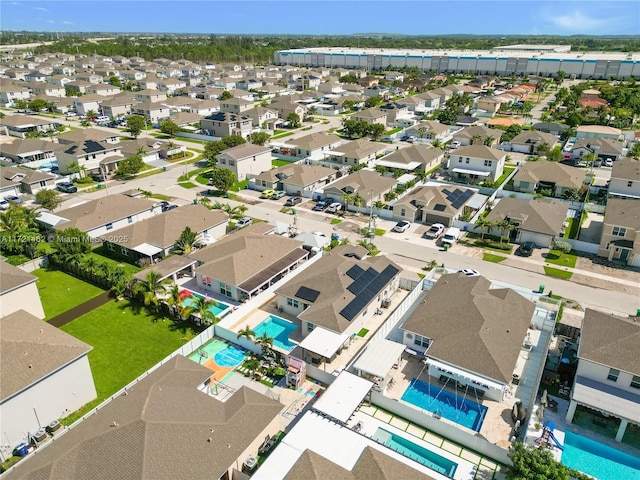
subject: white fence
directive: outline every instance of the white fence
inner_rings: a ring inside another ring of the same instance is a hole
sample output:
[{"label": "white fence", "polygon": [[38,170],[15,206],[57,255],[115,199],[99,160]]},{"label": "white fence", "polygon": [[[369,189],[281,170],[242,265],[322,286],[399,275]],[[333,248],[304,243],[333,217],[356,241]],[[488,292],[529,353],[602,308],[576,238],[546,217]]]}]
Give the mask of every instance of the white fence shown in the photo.
[{"label": "white fence", "polygon": [[568,243],[572,246],[574,250],[587,253],[596,254],[599,249],[599,244],[581,241],[573,239],[565,238],[560,238],[561,241]]},{"label": "white fence", "polygon": [[26,272],[32,272],[40,268],[43,268],[49,265],[49,260],[47,256],[43,256],[31,260],[22,264],[17,267]]},{"label": "white fence", "polygon": [[205,142],[211,142],[215,141],[220,140],[220,137],[217,137],[200,134],[185,132],[179,132],[175,135],[178,137],[193,139],[198,140]]}]

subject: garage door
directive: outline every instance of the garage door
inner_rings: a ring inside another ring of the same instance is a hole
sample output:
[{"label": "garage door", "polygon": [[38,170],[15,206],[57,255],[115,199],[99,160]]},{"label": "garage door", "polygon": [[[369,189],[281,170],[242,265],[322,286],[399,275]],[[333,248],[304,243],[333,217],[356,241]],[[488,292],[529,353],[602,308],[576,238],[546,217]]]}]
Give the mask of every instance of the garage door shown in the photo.
[{"label": "garage door", "polygon": [[529,241],[535,243],[539,247],[551,247],[551,236],[532,232],[521,231],[518,240],[519,243],[523,243]]},{"label": "garage door", "polygon": [[425,222],[427,224],[441,223],[442,224],[446,227],[450,227],[451,225],[451,218],[445,216],[441,216],[427,213],[426,215]]},{"label": "garage door", "polygon": [[631,265],[636,267],[640,267],[640,254],[635,254],[633,259],[631,263]]}]

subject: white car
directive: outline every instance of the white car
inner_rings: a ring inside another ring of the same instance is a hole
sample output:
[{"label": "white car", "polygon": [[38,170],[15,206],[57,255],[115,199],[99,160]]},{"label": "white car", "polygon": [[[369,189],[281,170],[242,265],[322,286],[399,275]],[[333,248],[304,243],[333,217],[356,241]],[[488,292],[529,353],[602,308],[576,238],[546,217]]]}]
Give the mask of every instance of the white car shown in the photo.
[{"label": "white car", "polygon": [[606,158],[602,164],[602,165],[606,167],[612,167],[613,165],[613,159],[609,158]]},{"label": "white car", "polygon": [[426,231],[424,235],[429,238],[432,238],[437,240],[443,233],[445,229],[445,228],[444,224],[436,223],[431,226],[429,230]]},{"label": "white car", "polygon": [[339,212],[342,208],[342,204],[338,202],[335,202],[330,204],[326,211],[329,213],[335,213]]},{"label": "white car", "polygon": [[457,272],[459,273],[463,273],[465,276],[470,277],[479,276],[480,274],[477,270],[469,269],[462,269]]},{"label": "white car", "polygon": [[236,228],[239,229],[240,229],[252,224],[253,220],[251,217],[242,217],[236,224]]},{"label": "white car", "polygon": [[406,231],[411,227],[411,223],[406,221],[399,221],[392,229],[392,231],[400,233],[404,233]]}]

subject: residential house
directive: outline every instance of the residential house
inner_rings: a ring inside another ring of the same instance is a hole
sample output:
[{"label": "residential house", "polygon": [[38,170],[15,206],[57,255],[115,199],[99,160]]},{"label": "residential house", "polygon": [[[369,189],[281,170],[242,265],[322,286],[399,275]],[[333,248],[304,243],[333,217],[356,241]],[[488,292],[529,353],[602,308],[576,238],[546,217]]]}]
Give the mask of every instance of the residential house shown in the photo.
[{"label": "residential house", "polygon": [[325,152],[332,150],[342,144],[342,139],[336,135],[323,132],[315,132],[304,136],[290,140],[287,144],[292,147],[291,152],[293,155],[299,158],[305,158],[322,159]]},{"label": "residential house", "polygon": [[184,80],[176,78],[170,77],[168,78],[162,79],[157,82],[157,89],[161,91],[165,92],[170,95],[175,95],[179,91],[186,88],[187,84]]},{"label": "residential house", "polygon": [[[47,82],[43,84],[32,85],[32,92],[35,97],[40,95],[52,97],[62,98],[66,96],[66,92],[64,87],[54,85]],[[1,93],[0,91],[0,101],[2,101]]]},{"label": "residential house", "polygon": [[293,101],[290,96],[285,96],[274,99],[268,106],[269,109],[276,111],[280,119],[286,120],[289,114],[294,113],[298,115],[301,120],[306,116],[306,107],[300,104]]},{"label": "residential house", "polygon": [[131,114],[133,105],[141,101],[135,99],[134,95],[128,93],[124,93],[113,97],[104,99],[100,105],[103,115],[107,116],[112,119],[116,119],[125,117]]},{"label": "residential house", "polygon": [[375,97],[381,97],[385,101],[389,101],[392,95],[388,87],[381,85],[377,84],[370,87],[365,87],[364,92],[363,90],[363,95],[368,98]]},{"label": "residential house", "polygon": [[462,147],[451,152],[448,166],[450,173],[458,180],[463,180],[473,183],[485,181],[495,182],[502,175],[506,158],[506,152],[487,146],[478,144]]},{"label": "residential house", "polygon": [[52,141],[35,138],[29,138],[22,140],[17,140],[10,143],[4,143],[2,146],[2,155],[9,159],[14,163],[19,164],[33,162],[49,163],[56,158]]},{"label": "residential house", "polygon": [[164,102],[167,100],[167,96],[165,92],[153,89],[143,89],[135,92],[135,98],[141,102],[149,102],[153,103]]},{"label": "residential house", "polygon": [[220,100],[220,110],[221,112],[237,114],[245,114],[245,112],[254,108],[254,103],[245,99],[232,97],[225,100]]},{"label": "residential house", "polygon": [[82,95],[87,93],[87,88],[91,86],[92,84],[88,82],[80,80],[74,80],[76,81],[71,81],[64,84],[65,89],[71,92],[76,95]]},{"label": "residential house", "polygon": [[640,347],[640,324],[632,319],[624,318],[587,308],[584,315],[577,354],[578,364],[574,382],[571,392],[570,403],[566,416],[567,422],[572,422],[576,416],[577,409],[594,414],[594,423],[600,418],[600,424],[614,425],[615,440],[621,443],[629,427],[636,429],[640,424],[640,361],[637,352]]},{"label": "residential house", "polygon": [[161,157],[161,152],[166,149],[166,144],[163,142],[153,137],[144,137],[121,143],[121,153],[126,158],[137,155],[139,155],[145,163],[149,163],[159,160]]},{"label": "residential house", "polygon": [[165,107],[160,103],[142,102],[132,105],[131,110],[131,114],[143,116],[152,126],[158,127],[162,121],[170,117],[170,109]]},{"label": "residential house", "polygon": [[425,113],[433,111],[439,108],[441,104],[444,104],[444,102],[441,102],[441,95],[430,91],[426,91],[415,96],[423,100],[424,100]]},{"label": "residential house", "polygon": [[[339,179],[324,189],[324,196],[335,200],[344,202],[347,209],[351,208],[353,210],[360,208],[368,209],[375,201],[384,201],[385,194],[389,193],[396,187],[397,183],[396,179],[380,175],[378,172],[367,169],[362,169],[357,171]],[[353,205],[355,197],[361,198],[361,206],[357,207]]]},{"label": "residential house", "polygon": [[199,264],[195,271],[197,284],[202,289],[227,297],[232,300],[242,302],[254,297],[280,280],[308,258],[309,252],[301,248],[302,242],[278,235],[265,235],[261,233],[255,233],[257,229],[252,225],[229,235],[217,242],[191,253],[190,258],[197,260]]},{"label": "residential house", "polygon": [[486,117],[492,117],[496,115],[500,109],[503,103],[507,103],[504,100],[497,97],[483,97],[477,101],[475,105],[476,115]]},{"label": "residential house", "polygon": [[334,150],[325,152],[325,160],[337,163],[343,165],[353,165],[368,164],[384,154],[387,148],[387,144],[372,141],[366,138],[355,139],[357,140],[346,141]]},{"label": "residential house", "polygon": [[536,193],[542,190],[551,190],[554,197],[561,198],[570,190],[579,190],[585,187],[586,170],[580,168],[574,167],[560,163],[547,161],[539,162],[527,162],[521,165],[519,169],[513,178],[513,187],[515,191],[530,193]]},{"label": "residential house", "polygon": [[89,84],[99,84],[104,82],[104,77],[95,73],[91,71],[86,71],[84,72],[76,72],[75,77],[76,81],[78,81]]},{"label": "residential house", "polygon": [[376,108],[371,108],[359,111],[351,115],[350,120],[363,121],[369,124],[380,124],[386,127],[389,122],[388,120],[389,112]]},{"label": "residential house", "polygon": [[[117,167],[109,166],[110,162],[122,160],[121,145],[115,143],[108,138],[105,138],[106,134],[95,129],[87,129],[71,132],[59,137],[59,144],[53,146],[55,151],[59,169],[62,174],[72,173],[74,164],[76,164],[90,173],[106,173],[102,168],[106,168],[107,173],[113,171]],[[100,138],[96,133],[102,133],[104,137]]]},{"label": "residential house", "polygon": [[484,398],[498,401],[502,400],[504,391],[512,382],[522,347],[525,342],[535,309],[535,304],[512,289],[506,288],[494,288],[491,281],[482,276],[468,277],[461,273],[442,275],[426,296],[409,315],[400,328],[403,333],[403,342],[408,348],[425,355],[429,378],[436,380],[443,377],[445,384],[451,381],[455,385],[470,386],[482,392]]},{"label": "residential house", "polygon": [[577,140],[574,144],[571,153],[573,158],[581,158],[587,154],[595,154],[597,158],[603,160],[609,158],[616,161],[622,154],[623,142],[615,139],[598,137],[594,138],[585,138]]},{"label": "residential house", "polygon": [[512,151],[531,155],[532,154],[544,154],[544,146],[548,150],[553,149],[558,143],[558,138],[553,135],[534,130],[526,130],[517,135],[509,142],[511,146]]},{"label": "residential house", "polygon": [[72,103],[75,111],[80,115],[87,115],[87,113],[91,111],[97,115],[100,115],[101,109],[101,102],[106,99],[103,96],[95,94],[87,94],[74,99]]},{"label": "residential house", "polygon": [[295,164],[291,163],[274,169],[268,170],[258,175],[253,175],[253,184],[255,189],[262,190],[268,189],[283,190],[288,194],[307,198],[311,198],[316,194],[320,194],[324,187],[336,179],[340,173],[336,169],[319,166]]},{"label": "residential house", "polygon": [[640,199],[632,198],[609,198],[606,206],[598,255],[606,258],[610,261],[619,260],[631,266],[640,266]]},{"label": "residential house", "polygon": [[[0,397],[0,417],[2,421],[3,441],[14,447],[21,442],[30,443],[29,433],[34,434],[41,428],[73,412],[95,399],[97,395],[87,354],[91,351],[92,347],[24,310],[18,310],[0,318],[0,354],[3,363],[0,375],[2,390]],[[26,306],[27,298],[23,298],[22,302]]]},{"label": "residential house", "polygon": [[47,82],[52,84],[53,85],[65,88],[67,84],[73,81],[73,77],[69,75],[52,75],[47,78]]},{"label": "residential house", "polygon": [[420,172],[428,172],[439,166],[444,162],[445,156],[444,150],[426,145],[412,145],[412,146],[394,151],[390,154],[379,159],[375,162],[377,166],[382,166],[393,171],[401,170],[405,173],[409,173],[416,174]]},{"label": "residential house", "polygon": [[495,226],[494,231],[501,235],[508,236],[512,242],[520,243],[532,242],[539,247],[548,248],[553,247],[553,242],[564,234],[565,224],[568,215],[569,203],[550,198],[538,199],[531,199],[504,197],[495,205],[486,217],[487,221],[497,224],[502,221],[508,221],[514,226],[513,230],[503,230]]},{"label": "residential house", "polygon": [[[341,335],[346,339],[360,331],[373,318],[383,301],[390,299],[398,288],[401,268],[385,256],[370,257],[360,260],[349,258],[339,254],[331,253],[303,271],[275,291],[278,308],[290,315],[297,317],[301,323],[301,334],[304,340],[315,328],[319,327]],[[311,357],[310,364],[320,364],[320,357]]]},{"label": "residential house", "polygon": [[540,122],[533,124],[533,128],[538,131],[539,131],[560,137],[565,130],[570,127],[568,125],[551,122]]},{"label": "residential house", "polygon": [[50,130],[52,130],[61,125],[54,119],[23,115],[7,115],[0,119],[0,131],[6,135],[18,137],[23,139],[27,137],[27,133],[32,132],[36,132],[45,133]]},{"label": "residential house", "polygon": [[152,216],[161,214],[161,207],[156,201],[142,198],[133,198],[123,195],[110,195],[110,196],[90,201],[57,211],[53,214],[48,212],[41,212],[36,221],[47,229],[64,230],[68,228],[77,228],[84,232],[92,238],[99,238],[106,242],[112,239],[111,234],[119,229],[136,222],[144,220]]},{"label": "residential house", "polygon": [[197,99],[198,101],[190,105],[186,108],[186,112],[196,114],[202,116],[206,116],[220,111],[220,103],[216,100],[205,100]]},{"label": "residential house", "polygon": [[500,139],[500,131],[493,130],[484,126],[478,125],[476,126],[469,126],[457,131],[453,135],[453,141],[459,142],[461,146],[468,146],[474,144],[482,144],[492,146]]},{"label": "residential house", "polygon": [[399,198],[393,205],[392,210],[395,219],[427,224],[441,223],[446,227],[452,226],[454,220],[459,220],[464,213],[472,213],[477,209],[477,205],[471,206],[477,191],[471,189],[452,186],[419,186],[406,195]]},{"label": "residential house", "polygon": [[[258,449],[267,436],[275,435],[280,429],[282,405],[277,401],[245,386],[238,388],[223,401],[213,397],[212,370],[180,355],[168,360],[121,395],[96,411],[27,461],[21,462],[7,476],[7,480],[21,480],[38,476],[44,480],[60,478],[75,480],[100,477],[149,479],[168,478],[217,478],[228,479],[236,477],[242,463],[250,456],[257,456]],[[78,452],[92,452],[86,455],[78,455]],[[49,395],[42,395],[43,400],[49,400]],[[127,449],[126,445],[137,445]]]},{"label": "residential house", "polygon": [[252,120],[250,117],[226,112],[217,112],[206,117],[200,121],[201,128],[206,131],[210,135],[214,137],[222,137],[230,135],[237,135],[246,138],[252,133]]},{"label": "residential house", "polygon": [[218,156],[216,167],[228,169],[235,174],[238,181],[242,181],[272,169],[272,157],[270,148],[249,143],[240,145],[223,150]]},{"label": "residential house", "polygon": [[400,72],[391,71],[387,71],[386,73],[385,71],[385,80],[402,82],[404,79],[404,74]]},{"label": "residential house", "polygon": [[269,108],[265,107],[257,107],[244,111],[244,115],[252,119],[252,126],[262,128],[264,129],[275,130],[276,123],[278,122],[278,114],[273,110]]},{"label": "residential house", "polygon": [[622,130],[613,127],[598,125],[583,125],[577,127],[576,132],[576,137],[578,140],[582,139],[603,138],[607,138],[613,140],[619,140],[622,136]]},{"label": "residential house", "polygon": [[431,143],[437,141],[443,144],[447,142],[452,138],[450,126],[442,124],[436,121],[422,121],[405,130],[404,135],[411,136],[415,136],[421,140]]},{"label": "residential house", "polygon": [[21,87],[5,81],[0,83],[0,104],[2,107],[9,108],[14,107],[15,100],[21,100],[28,101],[30,97],[29,89],[25,87]]},{"label": "residential house", "polygon": [[608,192],[608,197],[623,197],[636,198],[640,199],[640,161],[630,158],[624,157],[614,162],[611,172],[610,182]]},{"label": "residential house", "polygon": [[21,310],[39,319],[44,319],[45,315],[36,283],[38,277],[8,263],[0,259],[0,269],[2,273],[0,276],[0,318],[10,315]]},{"label": "residential house", "polygon": [[129,225],[119,229],[117,235],[106,234],[103,245],[117,256],[125,259],[130,263],[139,263],[150,264],[157,260],[161,259],[173,252],[174,245],[187,226],[196,234],[196,238],[203,243],[214,241],[222,237],[226,232],[228,216],[221,211],[211,210],[200,204],[183,206]]},{"label": "residential house", "polygon": [[20,186],[20,191],[23,193],[34,194],[43,189],[49,189],[54,188],[56,177],[57,176],[28,168],[9,166],[7,166],[0,169],[0,174],[8,181],[18,183]]},{"label": "residential house", "polygon": [[121,89],[120,88],[107,83],[103,83],[99,84],[95,84],[90,86],[86,88],[87,94],[94,94],[102,96],[112,96],[121,93]]},{"label": "residential house", "polygon": [[329,95],[342,95],[347,93],[342,84],[338,82],[327,81],[327,82],[320,84],[317,89],[320,92]]},{"label": "residential house", "polygon": [[402,102],[407,108],[411,112],[418,114],[426,113],[427,109],[425,104],[425,100],[418,95],[413,95],[415,96],[410,96],[403,99]]},{"label": "residential house", "polygon": [[[408,107],[402,103],[393,101],[389,101],[380,106],[379,110],[386,113],[387,115],[386,121],[388,125],[395,125],[400,126],[413,125],[415,121],[409,111]],[[406,124],[399,124],[402,120]]]}]

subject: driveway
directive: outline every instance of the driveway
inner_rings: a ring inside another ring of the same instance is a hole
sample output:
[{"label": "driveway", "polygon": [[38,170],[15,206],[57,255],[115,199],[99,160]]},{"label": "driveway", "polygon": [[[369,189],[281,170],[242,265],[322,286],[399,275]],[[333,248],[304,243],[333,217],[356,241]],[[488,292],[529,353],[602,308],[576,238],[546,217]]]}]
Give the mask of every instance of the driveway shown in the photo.
[{"label": "driveway", "polygon": [[578,238],[581,241],[599,244],[603,229],[603,223],[604,215],[598,213],[588,212],[587,218],[582,225]]}]

